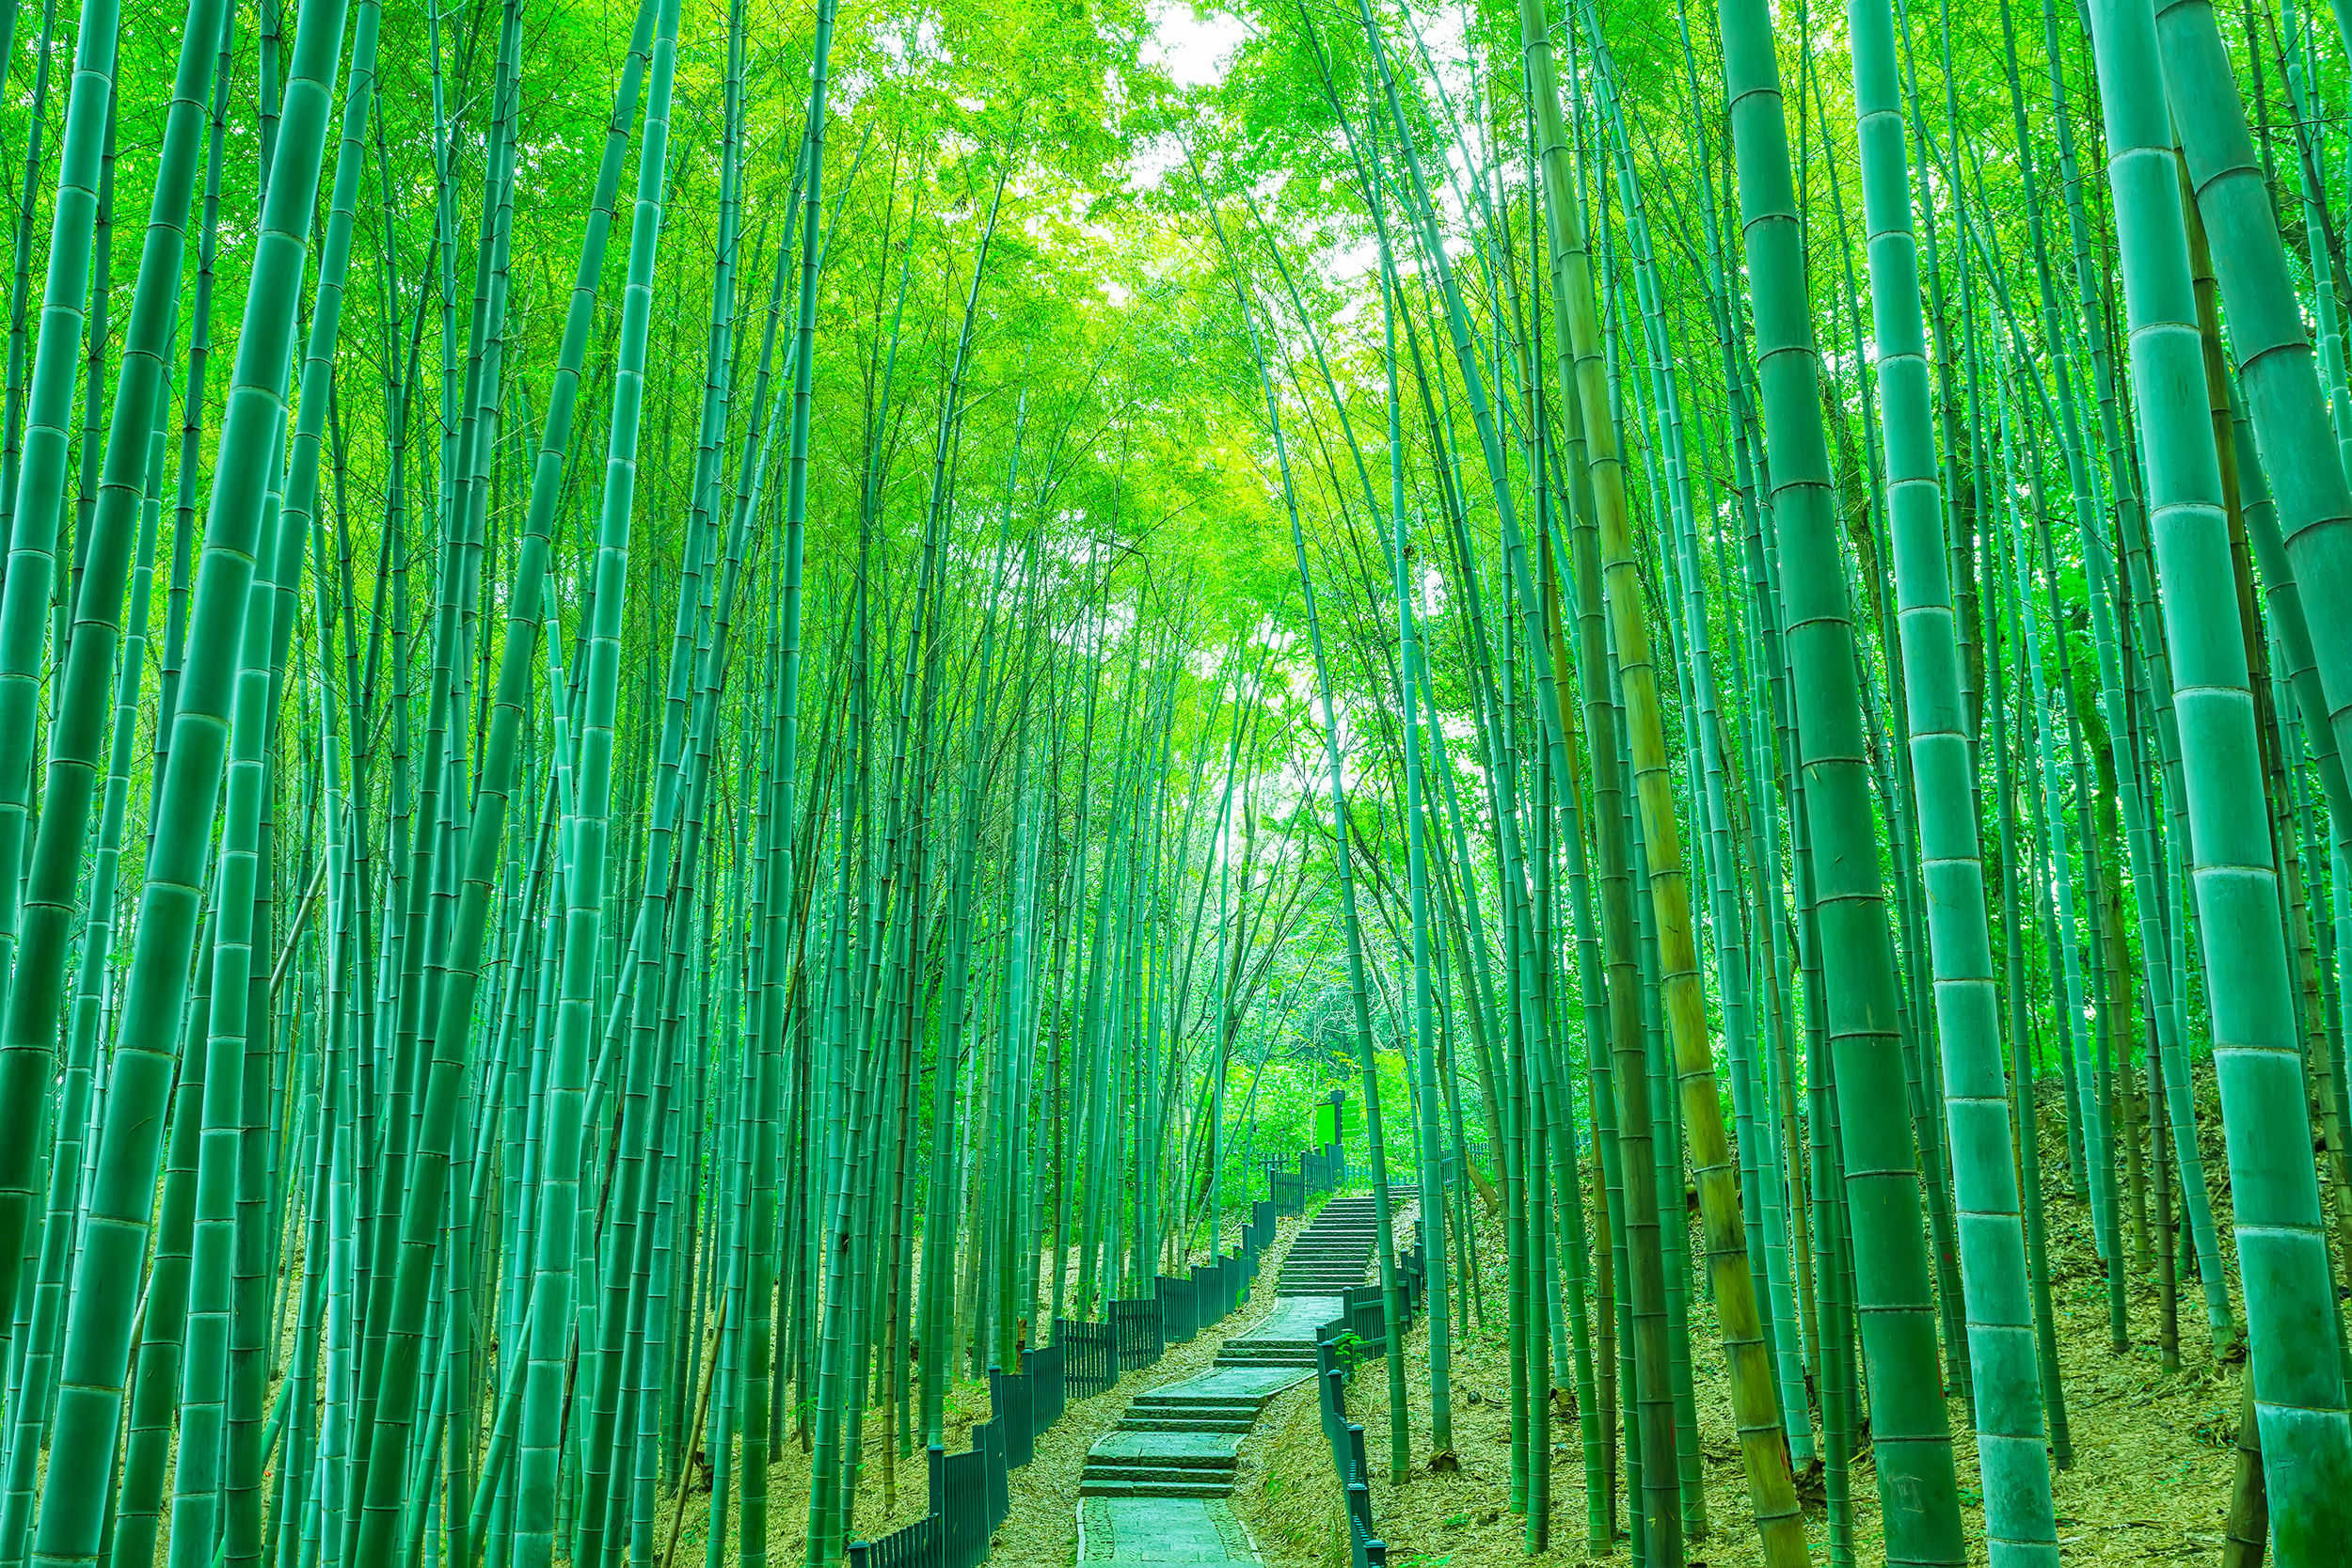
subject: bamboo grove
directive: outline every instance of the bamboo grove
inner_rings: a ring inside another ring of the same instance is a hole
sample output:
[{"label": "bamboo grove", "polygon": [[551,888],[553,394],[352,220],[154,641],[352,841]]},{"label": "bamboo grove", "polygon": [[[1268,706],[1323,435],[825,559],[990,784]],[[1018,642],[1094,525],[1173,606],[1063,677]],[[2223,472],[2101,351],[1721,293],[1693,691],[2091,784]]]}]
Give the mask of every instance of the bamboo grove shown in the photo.
[{"label": "bamboo grove", "polygon": [[[1430,1264],[1426,1331],[1389,1335],[1370,1427],[1391,1477],[1457,1468],[1456,1363],[1508,1389],[1509,1498],[1529,1553],[1916,1564],[2058,1562],[2056,1481],[2077,1462],[2050,1254],[2053,1215],[2088,1215],[2106,1354],[2243,1371],[2224,1560],[2338,1563],[2352,1534],[2352,1180],[2342,956],[2352,941],[2351,11],[2271,0],[1420,3],[1290,0],[1234,12],[1214,70],[1170,54],[1190,8],[573,0],[44,0],[0,22],[12,258],[0,485],[0,1564],[305,1568],[709,1562],[832,1564],[921,1505],[920,1453],[968,1425],[977,1378],[1226,1243],[1328,1089],[1344,1090],[1391,1323],[1408,1222]],[[1728,1423],[1741,1485],[1709,1496],[1702,1423]]]}]

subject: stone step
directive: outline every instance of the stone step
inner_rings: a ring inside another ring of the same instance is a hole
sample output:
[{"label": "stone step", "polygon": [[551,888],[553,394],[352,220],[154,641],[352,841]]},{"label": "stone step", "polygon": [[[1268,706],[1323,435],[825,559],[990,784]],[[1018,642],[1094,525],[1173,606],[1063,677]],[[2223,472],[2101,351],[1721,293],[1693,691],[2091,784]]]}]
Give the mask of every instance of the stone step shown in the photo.
[{"label": "stone step", "polygon": [[1167,1417],[1132,1414],[1123,1418],[1114,1430],[1137,1433],[1225,1434],[1247,1433],[1255,1424],[1254,1416],[1225,1418],[1203,1417]]},{"label": "stone step", "polygon": [[1150,1466],[1130,1466],[1097,1470],[1090,1467],[1081,1478],[1082,1492],[1106,1486],[1168,1486],[1207,1489],[1201,1492],[1188,1492],[1181,1495],[1230,1495],[1236,1478],[1233,1472],[1212,1474]]},{"label": "stone step", "polygon": [[1085,1474],[1080,1474],[1080,1481],[1183,1481],[1193,1486],[1230,1486],[1235,1474],[1235,1464],[1229,1458],[1221,1467],[1206,1467],[1202,1465],[1161,1465],[1153,1460],[1138,1460],[1131,1465],[1103,1465],[1088,1459]]},{"label": "stone step", "polygon": [[1082,1480],[1078,1494],[1082,1497],[1219,1499],[1232,1496],[1232,1482],[1197,1482],[1175,1481],[1092,1481]]},{"label": "stone step", "polygon": [[1255,1400],[1262,1402],[1295,1386],[1298,1380],[1294,1368],[1213,1368],[1165,1390],[1200,1396]]},{"label": "stone step", "polygon": [[1176,1497],[1222,1497],[1232,1495],[1236,1480],[1231,1477],[1211,1479],[1173,1475],[1140,1473],[1133,1475],[1081,1477],[1080,1496]]},{"label": "stone step", "polygon": [[1135,1469],[1193,1469],[1197,1472],[1223,1472],[1241,1462],[1230,1445],[1202,1449],[1202,1441],[1215,1441],[1184,1434],[1147,1436],[1107,1436],[1087,1455],[1087,1474]]},{"label": "stone step", "polygon": [[1153,1399],[1139,1397],[1129,1407],[1128,1415],[1160,1418],[1194,1417],[1205,1418],[1252,1418],[1262,1410],[1264,1401],[1257,1399]]}]

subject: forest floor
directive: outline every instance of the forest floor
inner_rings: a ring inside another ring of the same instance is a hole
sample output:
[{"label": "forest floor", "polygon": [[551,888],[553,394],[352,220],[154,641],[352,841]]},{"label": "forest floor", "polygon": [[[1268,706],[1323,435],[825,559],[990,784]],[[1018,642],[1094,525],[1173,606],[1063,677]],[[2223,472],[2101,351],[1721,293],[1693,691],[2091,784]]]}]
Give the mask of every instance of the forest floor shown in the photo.
[{"label": "forest floor", "polygon": [[[2181,1281],[2180,1369],[2165,1370],[2158,1354],[2158,1295],[2153,1270],[2127,1276],[2128,1354],[2110,1353],[2105,1277],[2094,1252],[2088,1205],[2054,1191],[2046,1203],[2053,1305],[2074,1463],[2054,1478],[2059,1544],[2069,1562],[2182,1562],[2218,1553],[2230,1492],[2243,1359],[2217,1366],[2195,1278]],[[1504,1318],[1501,1226],[1479,1217],[1480,1291],[1489,1311],[1454,1342],[1451,1379],[1456,1471],[1431,1471],[1426,1319],[1407,1335],[1406,1367],[1413,1465],[1401,1484],[1388,1480],[1385,1383],[1377,1361],[1365,1365],[1350,1390],[1355,1418],[1365,1425],[1375,1523],[1397,1568],[1501,1568],[1506,1564],[1631,1560],[1627,1542],[1597,1553],[1587,1545],[1582,1468],[1571,1400],[1554,1416],[1549,1547],[1531,1556],[1525,1549],[1526,1518],[1510,1508],[1510,1365]],[[1311,1384],[1279,1396],[1244,1444],[1241,1481],[1232,1501],[1272,1568],[1345,1568],[1344,1518]],[[1737,1449],[1712,1307],[1701,1288],[1689,1315],[1709,1533],[1688,1544],[1688,1563],[1721,1568],[1761,1562]],[[2193,1072],[2204,1165],[2228,1278],[2235,1279],[2218,1117],[2209,1063]],[[1958,1398],[1948,1402],[1972,1564],[1986,1561],[1972,1413]],[[1867,1440],[1851,1469],[1856,1561],[1884,1561],[1876,1475]],[[2067,1160],[2059,1093],[2049,1084],[2038,1119],[2044,1171],[2064,1172]],[[1818,1474],[1800,1488],[1816,1562],[1827,1561],[1828,1529]]]},{"label": "forest floor", "polygon": [[[2127,1274],[2128,1353],[2110,1353],[2105,1284],[2084,1201],[2055,1188],[2045,1203],[2053,1305],[2074,1463],[2054,1477],[2059,1543],[2069,1562],[2154,1563],[2193,1560],[2219,1551],[2231,1482],[2243,1358],[2216,1363],[2185,1244],[2181,1264],[2179,1370],[2164,1370],[2158,1354],[2158,1293],[2153,1268]],[[1401,1483],[1388,1480],[1384,1380],[1377,1362],[1367,1364],[1350,1390],[1354,1417],[1366,1426],[1374,1518],[1396,1568],[1488,1568],[1631,1560],[1624,1539],[1597,1553],[1585,1541],[1585,1502],[1573,1399],[1561,1395],[1554,1416],[1549,1547],[1527,1553],[1524,1516],[1510,1507],[1509,1345],[1502,1309],[1504,1255],[1500,1222],[1478,1213],[1479,1296],[1488,1310],[1452,1342],[1454,1470],[1431,1470],[1426,1319],[1407,1333],[1406,1362],[1413,1465]],[[1204,1371],[1226,1337],[1255,1318],[1302,1219],[1283,1220],[1244,1314],[1068,1410],[1037,1442],[1034,1463],[1010,1473],[1011,1514],[994,1540],[992,1568],[1068,1568],[1076,1561],[1076,1494],[1087,1450],[1114,1426],[1137,1393]],[[1270,1568],[1346,1568],[1344,1520],[1310,1382],[1277,1397],[1244,1441],[1233,1503]],[[1690,1568],[1743,1568],[1762,1561],[1752,1529],[1711,1307],[1701,1286],[1689,1312],[1709,1532],[1687,1544]],[[882,1484],[887,1438],[876,1409],[867,1414],[853,1540],[878,1537],[921,1517],[929,1501],[921,1454],[898,1462],[895,1496]],[[795,1565],[803,1560],[810,1457],[788,1431],[770,1475],[769,1561]],[[2233,1312],[2241,1313],[2229,1219],[2228,1185],[2210,1063],[2193,1069],[2201,1147]],[[1971,1564],[1986,1562],[1972,1416],[1959,1398],[1948,1401]],[[1851,1468],[1856,1561],[1883,1561],[1875,1467],[1867,1439]],[[985,1381],[965,1381],[948,1389],[946,1443],[951,1453],[968,1447],[970,1428],[990,1415]],[[2038,1132],[2045,1173],[2067,1168],[2060,1097],[2055,1083],[2042,1085]],[[707,1560],[707,1483],[687,1493],[676,1561]],[[1815,1561],[1827,1561],[1828,1529],[1818,1470],[1800,1486]],[[739,1560],[732,1528],[718,1561]],[[670,1524],[663,1498],[656,1541]]]}]

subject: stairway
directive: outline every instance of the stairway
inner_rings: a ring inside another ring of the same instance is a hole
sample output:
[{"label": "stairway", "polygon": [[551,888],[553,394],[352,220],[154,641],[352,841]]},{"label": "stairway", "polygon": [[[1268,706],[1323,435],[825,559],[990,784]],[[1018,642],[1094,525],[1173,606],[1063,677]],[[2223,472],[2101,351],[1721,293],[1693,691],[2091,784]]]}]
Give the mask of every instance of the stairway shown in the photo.
[{"label": "stairway", "polygon": [[1368,1196],[1334,1197],[1327,1203],[1311,1224],[1301,1232],[1285,1258],[1278,1277],[1276,1296],[1338,1296],[1343,1289],[1363,1283],[1377,1230],[1374,1200]]},{"label": "stairway", "polygon": [[1086,1457],[1079,1489],[1081,1497],[1225,1497],[1233,1490],[1239,1443],[1267,1402],[1309,1374],[1312,1367],[1311,1345],[1309,1369],[1261,1365],[1225,1367],[1139,1395],[1113,1432],[1094,1445]]},{"label": "stairway", "polygon": [[1081,1497],[1222,1498],[1233,1490],[1239,1443],[1267,1402],[1313,1372],[1315,1331],[1339,1313],[1341,1289],[1362,1282],[1374,1240],[1374,1212],[1368,1196],[1333,1198],[1294,1241],[1280,1267],[1274,1311],[1224,1342],[1210,1372],[1138,1395],[1113,1433],[1095,1445],[1087,1457],[1080,1486]]},{"label": "stairway", "polygon": [[1263,1568],[1228,1501],[1236,1482],[1239,1445],[1269,1401],[1314,1374],[1316,1331],[1340,1314],[1342,1290],[1364,1282],[1375,1237],[1375,1212],[1369,1196],[1332,1198],[1294,1240],[1279,1267],[1272,1311],[1221,1344],[1213,1370],[1137,1395],[1114,1431],[1088,1452],[1079,1488],[1083,1568],[1180,1564],[1186,1568]]}]

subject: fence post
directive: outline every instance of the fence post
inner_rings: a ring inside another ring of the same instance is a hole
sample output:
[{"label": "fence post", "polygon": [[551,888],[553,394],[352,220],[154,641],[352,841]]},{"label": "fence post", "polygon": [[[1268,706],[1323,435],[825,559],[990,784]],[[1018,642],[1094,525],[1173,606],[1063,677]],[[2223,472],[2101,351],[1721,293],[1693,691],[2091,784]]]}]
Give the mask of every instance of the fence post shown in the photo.
[{"label": "fence post", "polygon": [[1318,1343],[1317,1354],[1319,1371],[1319,1413],[1328,1446],[1333,1449],[1335,1467],[1338,1463],[1342,1438],[1341,1426],[1344,1419],[1343,1385],[1347,1372],[1340,1363],[1336,1347],[1327,1340]]},{"label": "fence post", "polygon": [[1347,1453],[1345,1481],[1347,1510],[1350,1515],[1351,1558],[1359,1558],[1368,1568],[1375,1564],[1386,1565],[1385,1544],[1374,1533],[1367,1477],[1363,1429],[1352,1422],[1346,1428]]},{"label": "fence post", "polygon": [[1026,1465],[1033,1456],[1033,1384],[1029,1373],[1006,1373],[1000,1366],[992,1366],[989,1370],[993,1419],[997,1429],[1007,1470]]},{"label": "fence post", "polygon": [[983,1425],[989,1434],[981,1445],[983,1480],[986,1492],[987,1528],[984,1533],[980,1557],[984,1560],[987,1555],[985,1539],[1004,1523],[1009,1513],[1009,1465],[1003,1417],[1001,1413]]},{"label": "fence post", "polygon": [[1068,1397],[1068,1353],[1057,1343],[1054,1348],[1050,1374],[1052,1392],[1050,1403],[1051,1415],[1039,1422],[1040,1428],[1051,1421],[1058,1420],[1066,1407]]}]

